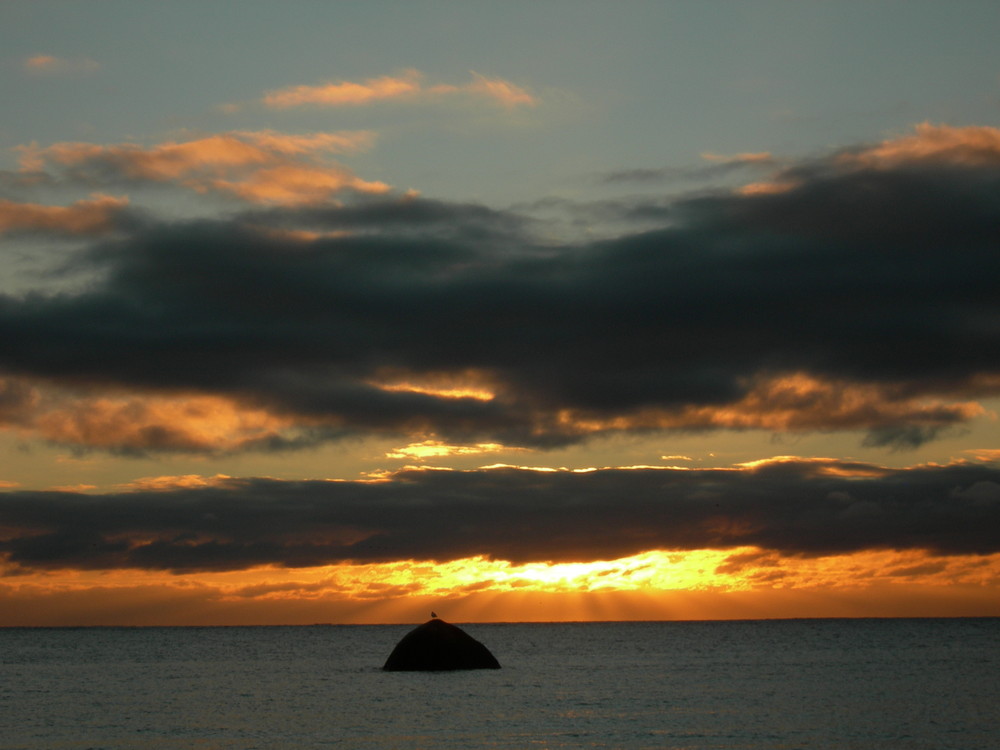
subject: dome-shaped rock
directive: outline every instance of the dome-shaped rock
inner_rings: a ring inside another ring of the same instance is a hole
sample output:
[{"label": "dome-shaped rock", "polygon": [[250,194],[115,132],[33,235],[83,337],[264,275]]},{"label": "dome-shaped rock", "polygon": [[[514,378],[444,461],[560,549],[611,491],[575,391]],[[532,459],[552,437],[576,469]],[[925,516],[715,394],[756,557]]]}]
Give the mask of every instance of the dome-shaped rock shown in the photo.
[{"label": "dome-shaped rock", "polygon": [[499,669],[500,665],[491,652],[481,643],[456,626],[436,618],[415,628],[402,638],[389,656],[382,669],[389,671],[434,671],[480,669]]}]

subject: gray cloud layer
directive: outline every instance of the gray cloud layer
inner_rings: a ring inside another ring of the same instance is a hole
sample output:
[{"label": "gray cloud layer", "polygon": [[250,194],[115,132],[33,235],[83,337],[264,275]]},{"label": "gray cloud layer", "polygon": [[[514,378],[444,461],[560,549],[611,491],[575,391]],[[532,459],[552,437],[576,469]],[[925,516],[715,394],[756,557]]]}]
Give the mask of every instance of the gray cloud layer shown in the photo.
[{"label": "gray cloud layer", "polygon": [[[747,195],[728,193],[647,206],[629,205],[628,212],[662,216],[663,228],[587,244],[546,246],[530,239],[531,224],[521,216],[474,206],[417,199],[362,202],[354,206],[260,211],[224,220],[126,223],[119,238],[92,246],[76,259],[77,267],[102,274],[85,291],[0,297],[0,368],[12,374],[81,386],[217,393],[310,422],[295,444],[362,432],[434,433],[452,441],[494,440],[514,445],[552,446],[582,440],[585,434],[559,418],[568,411],[596,420],[730,405],[744,399],[761,380],[788,372],[882,388],[881,399],[972,398],[995,394],[1000,370],[1000,165],[924,163],[881,168],[834,169],[832,160],[800,165],[784,174],[796,184],[782,193]],[[867,429],[874,444],[916,444],[969,416],[944,407],[933,410],[871,410],[850,419],[822,414],[802,426],[812,429]],[[492,402],[379,389],[370,383],[388,371],[412,378],[480,372],[498,391]],[[306,242],[277,233],[279,229],[351,230]]]},{"label": "gray cloud layer", "polygon": [[841,462],[796,460],[739,470],[607,469],[584,473],[498,468],[473,471],[405,470],[382,482],[292,482],[263,479],[232,480],[215,487],[100,495],[53,492],[13,492],[0,495],[0,553],[21,569],[89,568],[104,569],[236,570],[263,564],[306,566],[345,561],[446,560],[479,555],[514,561],[611,559],[651,549],[731,548],[751,544],[788,554],[812,556],[870,549],[922,549],[941,554],[986,554],[1000,552],[1000,469],[973,464],[894,470]]}]

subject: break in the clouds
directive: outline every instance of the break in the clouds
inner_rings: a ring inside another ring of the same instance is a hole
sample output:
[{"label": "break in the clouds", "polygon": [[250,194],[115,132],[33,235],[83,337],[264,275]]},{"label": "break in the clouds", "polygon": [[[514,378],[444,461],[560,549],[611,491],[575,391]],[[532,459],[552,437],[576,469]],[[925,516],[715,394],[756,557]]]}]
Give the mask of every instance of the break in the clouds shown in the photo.
[{"label": "break in the clouds", "polygon": [[455,85],[446,83],[426,84],[422,72],[410,69],[394,76],[385,76],[358,82],[341,80],[312,85],[296,85],[266,93],[261,102],[269,108],[282,109],[306,106],[337,107],[366,105],[381,101],[431,101],[458,97],[478,99],[507,108],[537,105],[538,99],[524,88],[500,78],[491,78],[472,72],[469,82]]},{"label": "break in the clouds", "polygon": [[174,486],[149,484],[116,494],[89,495],[61,492],[6,492],[0,498],[1,551],[10,570],[139,568],[181,571],[236,570],[265,565],[296,567],[409,559],[446,561],[477,556],[515,562],[615,559],[649,550],[735,549],[750,546],[791,556],[827,556],[869,550],[923,550],[935,555],[986,555],[1000,552],[1000,474],[995,465],[965,464],[897,469],[826,459],[788,459],[759,462],[734,469],[697,470],[644,468],[559,471],[498,467],[473,471],[403,470],[381,480],[288,482],[268,479],[184,478]]},{"label": "break in the clouds", "polygon": [[[1000,254],[1000,130],[925,126],[903,137],[785,166],[758,187],[648,203],[645,220],[660,217],[658,226],[588,243],[539,241],[530,218],[512,212],[359,189],[347,203],[285,195],[269,208],[220,218],[140,222],[80,251],[69,265],[92,278],[81,290],[0,297],[0,362],[6,427],[64,444],[125,451],[180,450],[202,452],[296,447],[352,435],[380,434],[459,445],[560,446],[615,432],[669,430],[859,431],[869,445],[912,447],[986,414],[979,400],[1000,394]],[[247,169],[236,192],[249,197],[293,157],[351,145],[347,137],[290,139],[269,133],[236,133],[150,149],[66,145],[30,151],[31,165],[85,176],[177,181],[199,191],[232,183],[231,169]],[[100,215],[98,205],[78,204],[62,213],[6,207],[10,225],[68,232],[77,213]]]}]

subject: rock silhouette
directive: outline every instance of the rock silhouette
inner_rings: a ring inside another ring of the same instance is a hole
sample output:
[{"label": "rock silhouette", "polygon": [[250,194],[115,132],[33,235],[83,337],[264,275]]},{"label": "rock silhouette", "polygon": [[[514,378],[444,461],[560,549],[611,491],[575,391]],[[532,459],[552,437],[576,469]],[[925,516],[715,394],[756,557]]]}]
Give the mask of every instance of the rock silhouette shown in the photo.
[{"label": "rock silhouette", "polygon": [[382,669],[389,671],[431,671],[489,669],[500,669],[500,664],[486,646],[470,636],[458,627],[436,617],[415,628],[402,638],[390,654]]}]

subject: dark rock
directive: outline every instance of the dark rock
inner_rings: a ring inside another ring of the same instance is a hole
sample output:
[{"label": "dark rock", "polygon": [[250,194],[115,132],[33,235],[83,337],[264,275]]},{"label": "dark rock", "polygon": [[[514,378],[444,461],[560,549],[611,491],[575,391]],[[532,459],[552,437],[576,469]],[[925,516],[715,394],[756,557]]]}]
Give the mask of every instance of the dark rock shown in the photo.
[{"label": "dark rock", "polygon": [[387,671],[434,671],[480,669],[499,669],[500,665],[491,652],[481,643],[456,626],[436,618],[415,628],[402,638],[389,656],[383,668]]}]

